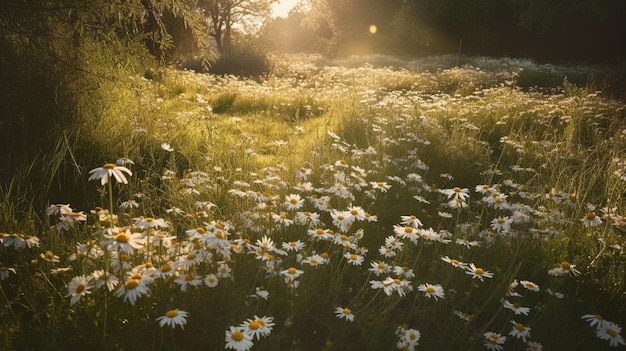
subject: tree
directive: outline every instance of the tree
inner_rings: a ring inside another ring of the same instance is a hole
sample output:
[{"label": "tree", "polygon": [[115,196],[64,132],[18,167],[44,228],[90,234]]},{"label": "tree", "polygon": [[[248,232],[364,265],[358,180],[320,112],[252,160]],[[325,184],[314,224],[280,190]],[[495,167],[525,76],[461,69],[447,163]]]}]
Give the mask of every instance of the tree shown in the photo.
[{"label": "tree", "polygon": [[232,31],[234,26],[238,25],[245,30],[248,26],[257,27],[266,19],[269,18],[271,11],[271,5],[279,0],[200,0],[198,5],[203,12],[204,17],[207,19],[211,28],[210,35],[214,38],[218,50],[222,52],[231,45]]}]

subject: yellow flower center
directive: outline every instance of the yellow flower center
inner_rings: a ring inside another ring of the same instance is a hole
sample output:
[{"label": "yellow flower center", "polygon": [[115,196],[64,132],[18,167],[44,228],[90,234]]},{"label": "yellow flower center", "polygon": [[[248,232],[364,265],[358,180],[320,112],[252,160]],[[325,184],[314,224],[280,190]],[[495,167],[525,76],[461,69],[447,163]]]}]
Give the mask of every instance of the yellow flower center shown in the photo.
[{"label": "yellow flower center", "polygon": [[324,230],[320,228],[318,228],[317,230],[316,228],[316,233],[317,235],[321,235],[324,234]]},{"label": "yellow flower center", "polygon": [[382,263],[378,263],[377,267],[380,269],[384,269],[386,265],[385,264],[381,262]]},{"label": "yellow flower center", "polygon": [[147,217],[144,219],[148,222],[154,221],[156,219],[152,217]]},{"label": "yellow flower center", "polygon": [[435,291],[436,291],[434,287],[430,286],[426,288],[426,292],[429,293],[435,293]]},{"label": "yellow flower center", "polygon": [[386,184],[383,182],[377,182],[377,185],[380,187],[382,187]]},{"label": "yellow flower center", "polygon": [[326,252],[322,253],[321,255],[324,259],[328,259],[329,258],[329,254]]},{"label": "yellow flower center", "polygon": [[506,221],[505,219],[500,217],[500,218],[497,219],[497,223],[500,224],[502,224],[506,222]]},{"label": "yellow flower center", "polygon": [[189,273],[185,276],[185,280],[187,281],[191,281],[195,278],[194,277],[193,273]]},{"label": "yellow flower center", "polygon": [[495,340],[498,339],[499,339],[499,337],[496,333],[492,333],[490,336],[490,338]]},{"label": "yellow flower center", "polygon": [[296,274],[297,270],[295,269],[297,268],[291,267],[287,270],[288,274],[292,275]]},{"label": "yellow flower center", "polygon": [[455,265],[459,265],[460,263],[461,262],[455,259],[451,259],[450,262]]},{"label": "yellow flower center", "polygon": [[356,215],[358,214],[358,210],[354,209],[353,209],[350,211],[351,215]]},{"label": "yellow flower center", "polygon": [[618,334],[616,330],[609,328],[606,329],[607,335],[608,333],[611,337],[615,338]]},{"label": "yellow flower center", "polygon": [[164,264],[161,268],[161,272],[169,272],[172,268],[170,264]]},{"label": "yellow flower center", "polygon": [[347,308],[344,308],[343,311],[344,314],[347,315],[351,314],[351,310]]},{"label": "yellow flower center", "polygon": [[260,325],[257,321],[253,321],[249,323],[248,326],[251,330],[255,330],[259,328],[260,326]]},{"label": "yellow flower center", "polygon": [[135,279],[129,279],[125,284],[125,288],[128,289],[134,289],[138,287],[139,285],[139,280]]},{"label": "yellow flower center", "polygon": [[132,273],[131,279],[141,279],[142,277],[143,276],[139,273],[134,273],[133,275]]},{"label": "yellow flower center", "polygon": [[233,332],[232,331],[231,336],[232,340],[237,341],[235,342],[240,342],[244,337],[243,333],[237,330]]},{"label": "yellow flower center", "polygon": [[528,288],[531,289],[535,287],[535,284],[531,282],[528,282],[524,285]]},{"label": "yellow flower center", "polygon": [[481,268],[475,268],[474,271],[474,273],[478,275],[482,275],[484,274],[484,270]]},{"label": "yellow flower center", "polygon": [[127,235],[123,233],[121,233],[115,236],[115,241],[119,243],[128,243],[129,239],[130,241],[130,236]]},{"label": "yellow flower center", "polygon": [[566,270],[570,270],[571,268],[571,264],[569,262],[565,261],[563,262],[562,262],[560,266],[561,266],[562,269]]},{"label": "yellow flower center", "polygon": [[197,227],[196,230],[199,234],[204,234],[206,233],[205,229],[201,227]]},{"label": "yellow flower center", "polygon": [[174,318],[178,316],[178,312],[175,310],[170,310],[166,312],[165,316],[168,318]]},{"label": "yellow flower center", "polygon": [[401,280],[396,278],[392,281],[396,284],[400,284],[401,282]]},{"label": "yellow flower center", "polygon": [[411,233],[413,232],[413,228],[408,226],[404,228],[404,232],[407,233]]},{"label": "yellow flower center", "polygon": [[316,259],[312,258],[310,259],[310,263],[315,264],[319,263],[318,262]]},{"label": "yellow flower center", "polygon": [[596,216],[593,212],[589,212],[588,214],[587,212],[586,219],[589,220],[594,220]]},{"label": "yellow flower center", "polygon": [[85,287],[86,286],[82,284],[78,284],[75,289],[75,293],[78,294],[79,294],[84,291]]},{"label": "yellow flower center", "polygon": [[456,193],[460,193],[462,190],[461,188],[457,187],[456,187],[452,189],[454,190],[453,191]]},{"label": "yellow flower center", "polygon": [[604,320],[602,316],[598,314],[594,314],[594,317],[599,320]]},{"label": "yellow flower center", "polygon": [[116,165],[111,163],[107,163],[102,166],[103,169],[112,169],[116,168]]},{"label": "yellow flower center", "polygon": [[196,257],[197,256],[193,253],[189,253],[187,256],[187,259],[190,260],[194,260]]},{"label": "yellow flower center", "polygon": [[352,255],[351,253],[350,258],[352,261],[357,261],[358,257],[357,255],[353,254]]},{"label": "yellow flower center", "polygon": [[290,201],[291,204],[296,204],[298,203],[298,199],[294,198],[291,198]]},{"label": "yellow flower center", "polygon": [[409,335],[409,339],[414,340],[418,339],[417,338],[417,334],[415,332],[411,332]]},{"label": "yellow flower center", "polygon": [[119,257],[120,261],[124,261],[125,262],[129,261],[129,255],[125,253],[123,253],[119,255]]},{"label": "yellow flower center", "polygon": [[524,325],[520,323],[517,323],[514,328],[519,331],[524,331],[526,329]]}]

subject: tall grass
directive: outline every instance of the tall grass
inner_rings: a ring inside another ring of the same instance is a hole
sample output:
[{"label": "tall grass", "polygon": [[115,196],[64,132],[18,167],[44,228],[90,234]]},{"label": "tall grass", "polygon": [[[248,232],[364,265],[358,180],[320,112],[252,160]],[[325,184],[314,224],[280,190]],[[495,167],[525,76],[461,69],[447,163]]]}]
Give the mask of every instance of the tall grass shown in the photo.
[{"label": "tall grass", "polygon": [[[453,68],[444,59],[410,63],[379,57],[319,65],[321,58],[293,58],[275,64],[276,72],[262,81],[163,69],[151,81],[136,75],[109,90],[108,107],[83,126],[70,130],[51,155],[73,186],[45,204],[11,200],[16,192],[28,192],[29,170],[1,188],[1,248],[3,344],[10,349],[74,349],[78,348],[168,350],[220,349],[238,341],[230,328],[242,325],[243,337],[254,333],[246,320],[264,318],[269,327],[252,341],[255,350],[527,349],[531,340],[548,349],[610,349],[610,342],[598,337],[614,330],[613,343],[624,340],[613,322],[624,326],[624,173],[624,103],[566,81],[553,91],[519,88],[519,66],[532,67],[531,63],[477,59]],[[114,162],[129,169],[128,182],[88,180],[90,170]],[[190,313],[161,328],[158,317],[170,318],[176,309]],[[598,330],[580,317],[593,313],[605,317]],[[516,336],[515,323],[530,329],[530,336]],[[103,278],[114,276],[119,280],[107,288]]]}]

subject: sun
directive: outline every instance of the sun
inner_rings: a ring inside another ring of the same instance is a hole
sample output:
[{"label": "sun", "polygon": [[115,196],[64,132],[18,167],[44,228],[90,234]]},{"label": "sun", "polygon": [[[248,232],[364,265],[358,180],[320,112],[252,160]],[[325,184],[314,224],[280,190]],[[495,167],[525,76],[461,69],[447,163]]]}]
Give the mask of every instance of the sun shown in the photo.
[{"label": "sun", "polygon": [[272,4],[272,11],[271,16],[272,18],[281,17],[285,18],[287,17],[290,10],[294,7],[295,7],[299,0],[281,0],[277,3]]}]

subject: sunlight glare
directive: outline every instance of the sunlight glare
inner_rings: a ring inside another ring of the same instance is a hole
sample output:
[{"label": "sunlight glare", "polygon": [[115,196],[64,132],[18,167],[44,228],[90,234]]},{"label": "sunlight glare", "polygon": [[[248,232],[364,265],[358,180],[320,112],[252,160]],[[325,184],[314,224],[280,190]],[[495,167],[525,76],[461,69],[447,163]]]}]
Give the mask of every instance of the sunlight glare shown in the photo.
[{"label": "sunlight glare", "polygon": [[271,17],[274,18],[281,17],[286,18],[288,15],[290,10],[294,7],[295,7],[299,0],[281,0],[277,3],[272,4],[272,12]]},{"label": "sunlight glare", "polygon": [[377,29],[376,25],[372,25],[374,24],[370,25],[369,30],[370,33],[372,34],[376,34],[377,30]]}]

